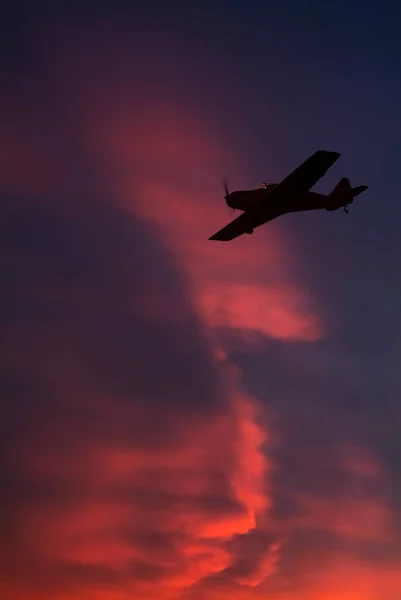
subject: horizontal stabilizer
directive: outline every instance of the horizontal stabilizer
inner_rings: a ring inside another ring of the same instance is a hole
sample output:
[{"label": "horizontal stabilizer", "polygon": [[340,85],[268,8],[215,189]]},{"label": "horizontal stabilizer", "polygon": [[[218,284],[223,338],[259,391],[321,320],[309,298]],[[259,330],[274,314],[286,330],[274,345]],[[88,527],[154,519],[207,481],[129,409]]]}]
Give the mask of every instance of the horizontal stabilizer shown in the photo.
[{"label": "horizontal stabilizer", "polygon": [[352,196],[354,197],[360,194],[368,189],[368,186],[364,185],[360,185],[362,186],[359,186],[352,188]]}]

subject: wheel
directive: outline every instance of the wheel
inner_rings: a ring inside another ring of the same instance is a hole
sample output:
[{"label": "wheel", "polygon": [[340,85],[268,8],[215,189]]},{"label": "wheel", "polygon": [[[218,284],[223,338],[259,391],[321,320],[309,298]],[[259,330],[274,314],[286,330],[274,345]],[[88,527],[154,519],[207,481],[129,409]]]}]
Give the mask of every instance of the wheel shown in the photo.
[{"label": "wheel", "polygon": [[246,232],[249,236],[250,235],[254,233],[252,232],[255,230],[251,229]]}]

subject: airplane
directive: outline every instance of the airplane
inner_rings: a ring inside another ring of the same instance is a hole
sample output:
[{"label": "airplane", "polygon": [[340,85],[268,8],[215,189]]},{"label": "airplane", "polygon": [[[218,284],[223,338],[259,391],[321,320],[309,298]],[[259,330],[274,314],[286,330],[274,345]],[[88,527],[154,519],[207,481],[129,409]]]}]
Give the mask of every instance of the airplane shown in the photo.
[{"label": "airplane", "polygon": [[227,183],[224,183],[226,204],[234,210],[238,209],[244,212],[223,228],[209,238],[209,240],[230,241],[246,233],[251,235],[256,228],[287,213],[321,209],[332,211],[342,208],[348,213],[348,205],[352,203],[354,198],[366,190],[368,186],[363,186],[352,187],[348,178],[342,178],[328,195],[318,193],[310,191],[313,186],[339,158],[341,154],[337,152],[318,150],[279,183],[261,184],[258,189],[239,191],[229,193]]}]

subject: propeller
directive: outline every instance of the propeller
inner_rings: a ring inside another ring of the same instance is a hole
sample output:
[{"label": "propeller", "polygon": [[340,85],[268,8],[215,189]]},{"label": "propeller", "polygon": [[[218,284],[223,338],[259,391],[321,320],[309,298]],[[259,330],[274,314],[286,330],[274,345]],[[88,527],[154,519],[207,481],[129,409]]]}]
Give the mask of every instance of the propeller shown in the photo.
[{"label": "propeller", "polygon": [[[225,192],[225,196],[224,197],[228,206],[229,206],[228,203],[229,192],[228,187],[228,182],[226,178],[224,178],[222,182],[223,187]],[[228,208],[231,208],[234,212],[235,210],[235,208],[231,207]]]}]

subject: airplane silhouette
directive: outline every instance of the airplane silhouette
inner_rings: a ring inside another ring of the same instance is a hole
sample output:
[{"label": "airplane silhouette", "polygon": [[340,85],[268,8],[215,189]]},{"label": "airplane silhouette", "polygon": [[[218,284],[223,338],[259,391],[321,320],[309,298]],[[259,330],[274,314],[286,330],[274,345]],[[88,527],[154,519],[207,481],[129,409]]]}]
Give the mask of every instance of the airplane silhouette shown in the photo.
[{"label": "airplane silhouette", "polygon": [[255,228],[284,214],[293,212],[322,209],[332,211],[342,208],[348,213],[347,206],[352,203],[354,198],[366,190],[368,186],[360,186],[352,188],[348,178],[342,178],[328,195],[318,193],[310,191],[314,184],[321,178],[340,156],[340,153],[320,150],[314,153],[297,168],[279,183],[263,184],[257,189],[240,191],[228,192],[227,183],[224,184],[226,194],[225,198],[227,205],[234,210],[237,209],[245,211],[223,228],[209,238],[209,240],[230,241],[245,233],[252,234]]}]

